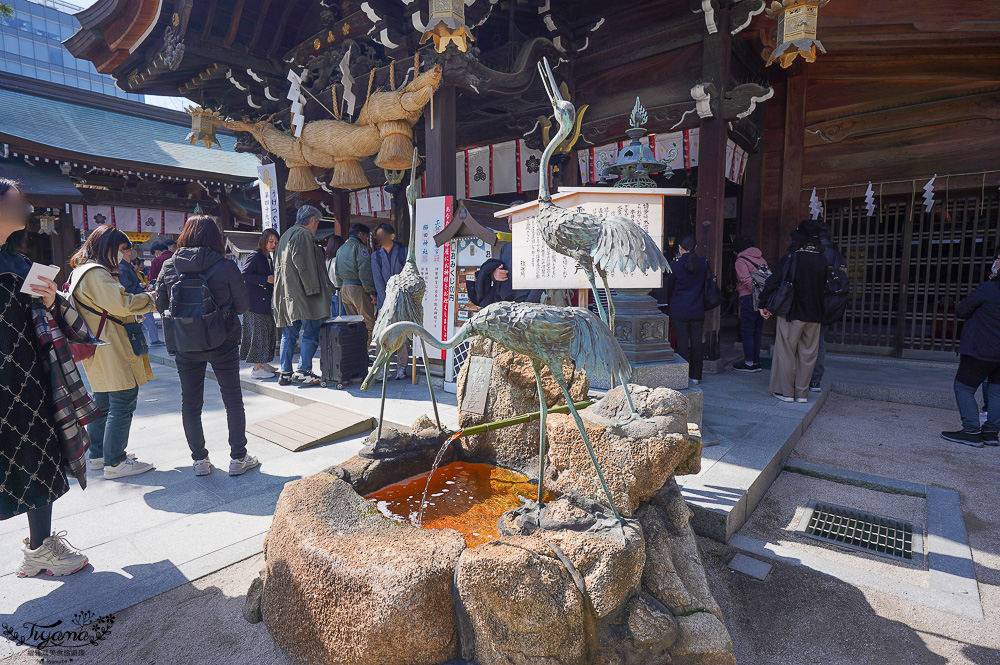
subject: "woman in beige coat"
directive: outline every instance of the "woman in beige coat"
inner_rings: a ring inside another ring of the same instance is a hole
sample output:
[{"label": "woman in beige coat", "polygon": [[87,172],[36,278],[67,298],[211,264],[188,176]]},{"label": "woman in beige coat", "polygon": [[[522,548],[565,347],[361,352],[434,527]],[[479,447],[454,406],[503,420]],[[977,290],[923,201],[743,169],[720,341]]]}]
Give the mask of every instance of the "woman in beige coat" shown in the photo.
[{"label": "woman in beige coat", "polygon": [[129,294],[119,282],[117,272],[122,253],[130,248],[132,243],[123,232],[109,225],[103,225],[95,229],[71,260],[70,294],[79,312],[92,332],[108,344],[98,347],[92,357],[82,362],[101,415],[87,426],[91,441],[89,466],[93,470],[103,470],[104,478],[118,478],[143,473],[154,468],[151,464],[140,462],[126,452],[130,428],[137,401],[139,387],[153,378],[147,355],[136,355],[123,324],[135,322],[137,317],[155,310],[153,296],[149,293]]}]

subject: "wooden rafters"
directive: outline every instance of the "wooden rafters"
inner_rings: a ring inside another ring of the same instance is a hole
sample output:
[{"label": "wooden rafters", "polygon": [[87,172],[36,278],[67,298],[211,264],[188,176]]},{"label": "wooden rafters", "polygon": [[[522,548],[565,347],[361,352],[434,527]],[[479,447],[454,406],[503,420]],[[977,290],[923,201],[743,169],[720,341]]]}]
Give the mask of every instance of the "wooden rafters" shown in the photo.
[{"label": "wooden rafters", "polygon": [[235,39],[240,23],[245,3],[245,0],[237,0],[233,12],[230,24],[229,30],[224,41],[224,45],[228,48],[231,47]]}]

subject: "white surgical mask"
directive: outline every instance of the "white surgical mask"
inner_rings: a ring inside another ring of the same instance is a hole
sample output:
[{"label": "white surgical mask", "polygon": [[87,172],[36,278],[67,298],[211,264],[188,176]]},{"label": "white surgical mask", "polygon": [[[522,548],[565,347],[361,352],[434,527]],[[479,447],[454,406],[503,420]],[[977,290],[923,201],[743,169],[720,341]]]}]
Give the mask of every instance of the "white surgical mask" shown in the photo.
[{"label": "white surgical mask", "polygon": [[121,263],[124,259],[124,254],[123,252],[119,250],[117,256],[118,262]]}]

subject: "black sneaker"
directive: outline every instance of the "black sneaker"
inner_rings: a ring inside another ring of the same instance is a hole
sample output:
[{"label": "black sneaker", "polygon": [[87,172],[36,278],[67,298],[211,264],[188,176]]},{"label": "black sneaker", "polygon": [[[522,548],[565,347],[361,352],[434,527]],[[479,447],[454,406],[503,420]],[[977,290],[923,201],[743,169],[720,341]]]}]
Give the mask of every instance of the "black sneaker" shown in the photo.
[{"label": "black sneaker", "polygon": [[310,371],[297,370],[291,377],[292,382],[308,386],[315,386],[321,383],[321,378]]},{"label": "black sneaker", "polygon": [[732,369],[736,371],[751,373],[760,372],[762,367],[758,364],[751,365],[746,363],[745,361],[740,361],[733,364]]},{"label": "black sneaker", "polygon": [[286,386],[292,383],[291,379],[292,375],[291,373],[280,373],[278,385],[281,386]]},{"label": "black sneaker", "polygon": [[963,429],[958,431],[942,432],[941,437],[945,440],[975,447],[983,447],[983,436],[978,432],[965,432]]},{"label": "black sneaker", "polygon": [[820,383],[811,383],[810,388],[810,392],[818,392],[816,393],[822,392],[822,388]]},{"label": "black sneaker", "polygon": [[983,444],[987,446],[1000,446],[1000,432],[989,431],[983,430],[981,434]]}]

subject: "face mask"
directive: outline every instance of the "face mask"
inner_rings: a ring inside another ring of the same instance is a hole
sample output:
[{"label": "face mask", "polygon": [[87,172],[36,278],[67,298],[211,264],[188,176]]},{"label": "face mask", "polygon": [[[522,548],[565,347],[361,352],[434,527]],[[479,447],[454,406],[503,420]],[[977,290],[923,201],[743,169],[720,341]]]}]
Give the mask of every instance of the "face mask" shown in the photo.
[{"label": "face mask", "polygon": [[118,262],[121,263],[124,259],[124,254],[122,251],[118,251],[117,256]]}]

